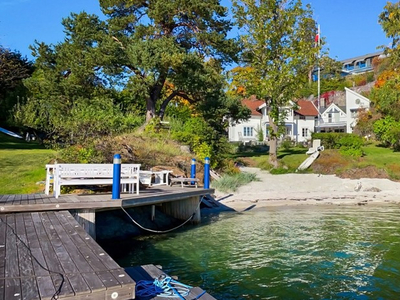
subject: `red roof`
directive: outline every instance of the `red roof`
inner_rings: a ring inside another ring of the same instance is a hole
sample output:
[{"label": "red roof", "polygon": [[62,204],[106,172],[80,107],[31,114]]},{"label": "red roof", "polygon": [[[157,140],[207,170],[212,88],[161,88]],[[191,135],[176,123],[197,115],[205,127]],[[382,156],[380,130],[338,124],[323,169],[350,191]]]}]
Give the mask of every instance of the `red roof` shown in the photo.
[{"label": "red roof", "polygon": [[265,101],[261,100],[258,100],[254,95],[250,97],[250,98],[242,100],[242,104],[251,110],[251,114],[253,115],[257,115],[257,116],[261,115],[261,112],[257,111],[257,108],[263,104],[265,104]]},{"label": "red roof", "polygon": [[297,104],[299,107],[299,109],[295,111],[297,113],[304,116],[318,116],[318,111],[314,104],[310,101],[304,100],[298,100]]}]

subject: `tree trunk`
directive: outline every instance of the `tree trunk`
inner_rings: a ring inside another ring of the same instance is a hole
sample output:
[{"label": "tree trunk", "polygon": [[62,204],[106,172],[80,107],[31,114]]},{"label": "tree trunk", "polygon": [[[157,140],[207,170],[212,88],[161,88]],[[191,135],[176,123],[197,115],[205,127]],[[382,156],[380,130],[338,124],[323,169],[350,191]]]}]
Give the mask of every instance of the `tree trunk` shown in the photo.
[{"label": "tree trunk", "polygon": [[146,103],[146,122],[147,124],[150,120],[156,116],[155,111],[155,102],[152,98],[151,96],[147,98]]},{"label": "tree trunk", "polygon": [[275,168],[279,167],[278,166],[277,153],[277,129],[278,127],[270,116],[269,117],[270,133],[269,152],[269,163]]}]

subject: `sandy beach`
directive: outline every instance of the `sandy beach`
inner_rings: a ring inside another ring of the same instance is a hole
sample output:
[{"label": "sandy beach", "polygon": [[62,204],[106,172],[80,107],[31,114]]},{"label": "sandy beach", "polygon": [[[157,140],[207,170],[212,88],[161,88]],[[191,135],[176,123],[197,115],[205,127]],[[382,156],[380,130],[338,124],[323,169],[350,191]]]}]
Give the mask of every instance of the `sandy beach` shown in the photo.
[{"label": "sandy beach", "polygon": [[219,203],[239,211],[249,208],[249,207],[256,208],[271,206],[304,205],[351,205],[400,204],[400,183],[386,179],[371,178],[353,179],[343,179],[333,175],[305,174],[293,174],[273,175],[268,172],[255,168],[244,167],[240,169],[244,172],[255,173],[260,180],[241,187],[237,191],[230,193],[222,193],[216,189],[215,198]]}]

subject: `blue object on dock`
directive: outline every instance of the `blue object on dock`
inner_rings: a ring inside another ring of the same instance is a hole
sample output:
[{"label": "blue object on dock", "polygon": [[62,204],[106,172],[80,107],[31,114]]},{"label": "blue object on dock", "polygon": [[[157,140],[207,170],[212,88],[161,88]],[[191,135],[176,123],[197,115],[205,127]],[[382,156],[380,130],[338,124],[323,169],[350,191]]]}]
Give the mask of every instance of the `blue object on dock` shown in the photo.
[{"label": "blue object on dock", "polygon": [[210,161],[209,157],[207,157],[205,158],[204,173],[204,189],[209,189],[210,181]]},{"label": "blue object on dock", "polygon": [[[189,295],[192,286],[186,285],[175,280],[168,276],[161,276],[153,281],[143,280],[137,282],[135,295],[141,298],[156,297],[158,296],[164,298],[179,298],[185,300],[184,296],[185,297]],[[204,292],[200,295],[202,295],[206,292]],[[194,299],[198,299],[198,295],[197,297]]]},{"label": "blue object on dock", "polygon": [[[191,162],[191,173],[190,178],[195,178],[196,176],[196,159],[193,158]],[[192,180],[191,185],[195,185],[195,182],[193,181]]]},{"label": "blue object on dock", "polygon": [[121,172],[121,158],[120,154],[115,154],[113,160],[113,175],[112,194],[112,199],[120,199],[120,192]]}]

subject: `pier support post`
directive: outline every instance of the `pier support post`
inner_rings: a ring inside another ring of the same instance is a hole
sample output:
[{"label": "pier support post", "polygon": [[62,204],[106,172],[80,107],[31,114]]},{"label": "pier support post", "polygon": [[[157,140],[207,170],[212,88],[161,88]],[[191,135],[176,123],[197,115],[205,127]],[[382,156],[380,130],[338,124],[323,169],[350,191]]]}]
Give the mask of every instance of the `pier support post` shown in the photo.
[{"label": "pier support post", "polygon": [[121,171],[121,158],[120,154],[116,154],[114,155],[113,164],[113,175],[112,194],[112,199],[120,199],[120,191]]},{"label": "pier support post", "polygon": [[93,239],[96,239],[96,235],[95,216],[95,210],[93,209],[83,209],[75,211],[73,215],[77,221],[84,229]]},{"label": "pier support post", "polygon": [[204,189],[209,189],[210,181],[210,161],[209,157],[207,157],[205,158],[204,171]]},{"label": "pier support post", "polygon": [[163,204],[161,208],[162,212],[173,217],[177,219],[183,220],[187,220],[194,212],[195,214],[190,222],[197,224],[201,222],[201,215],[200,211],[199,202],[200,201],[199,196],[193,196],[179,201],[167,202]]}]

